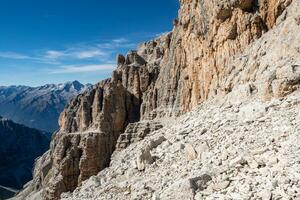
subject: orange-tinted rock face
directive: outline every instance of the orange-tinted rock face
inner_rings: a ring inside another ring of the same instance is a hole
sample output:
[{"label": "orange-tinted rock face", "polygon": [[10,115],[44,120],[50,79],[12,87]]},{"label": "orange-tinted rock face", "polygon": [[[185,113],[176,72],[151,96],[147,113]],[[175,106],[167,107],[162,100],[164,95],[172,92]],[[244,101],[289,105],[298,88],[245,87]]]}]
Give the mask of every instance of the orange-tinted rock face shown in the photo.
[{"label": "orange-tinted rock face", "polygon": [[[284,57],[297,57],[300,53],[292,46],[284,45],[286,53],[278,57],[280,51],[273,45],[280,41],[274,36],[274,44],[264,44],[264,48],[260,45],[264,40],[258,44],[254,43],[273,27],[281,14],[281,21],[284,17],[284,9],[292,2],[288,0],[264,0],[260,1],[248,0],[180,0],[181,5],[178,19],[174,20],[174,27],[173,31],[155,40],[142,44],[137,51],[130,52],[126,57],[121,55],[117,56],[117,69],[112,73],[112,78],[98,83],[92,90],[80,95],[69,104],[60,117],[60,130],[53,139],[50,151],[37,162],[33,183],[36,190],[43,190],[43,194],[46,199],[58,199],[61,193],[74,190],[83,181],[108,166],[118,138],[124,131],[128,124],[143,119],[151,119],[165,116],[178,115],[188,111],[206,99],[232,93],[232,100],[254,93],[262,99],[267,100],[272,97],[278,97],[288,94],[298,88],[300,80],[299,66],[292,62],[270,67],[270,63],[275,60],[280,64]],[[269,55],[266,48],[274,48],[275,55]],[[286,30],[286,37],[294,33]]]},{"label": "orange-tinted rock face", "polygon": [[259,38],[275,24],[277,18],[290,3],[292,1],[278,1],[266,0],[259,3],[251,0],[219,1],[204,0],[200,1],[192,0],[182,0],[179,15],[170,39],[170,46],[164,51],[166,52],[160,65],[161,67],[159,76],[154,88],[150,95],[154,93],[156,102],[151,105],[151,109],[144,109],[148,111],[144,113],[143,117],[179,113],[188,111],[201,102],[212,96],[219,95],[223,95],[231,91],[232,87],[230,84],[223,85],[229,74],[233,69],[234,56],[241,53],[254,41]]},{"label": "orange-tinted rock face", "polygon": [[276,22],[277,18],[282,14],[285,9],[292,1],[293,0],[266,0],[262,1],[260,8],[261,15],[265,22],[268,27],[268,28],[272,28]]}]

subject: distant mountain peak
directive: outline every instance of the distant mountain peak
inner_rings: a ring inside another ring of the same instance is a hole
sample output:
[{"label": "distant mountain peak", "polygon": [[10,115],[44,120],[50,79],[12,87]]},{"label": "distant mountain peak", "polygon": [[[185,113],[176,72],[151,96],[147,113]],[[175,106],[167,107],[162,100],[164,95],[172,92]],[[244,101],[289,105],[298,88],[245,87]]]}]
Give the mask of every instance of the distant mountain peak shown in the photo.
[{"label": "distant mountain peak", "polygon": [[75,80],[71,82],[73,85],[83,85],[77,80]]},{"label": "distant mountain peak", "polygon": [[84,88],[85,88],[85,85],[84,85],[78,81],[77,80],[73,81],[67,82],[63,84],[61,84],[61,89],[66,90],[71,90],[71,89],[75,90],[79,92],[80,91]]},{"label": "distant mountain peak", "polygon": [[29,127],[35,128],[49,132],[55,131],[58,127],[58,121],[59,115],[62,111],[67,103],[74,97],[92,87],[89,83],[85,85],[76,80],[58,84],[48,84],[41,86],[37,87],[23,86],[6,86],[0,87],[0,114],[5,118],[11,119],[16,122],[25,125]]}]

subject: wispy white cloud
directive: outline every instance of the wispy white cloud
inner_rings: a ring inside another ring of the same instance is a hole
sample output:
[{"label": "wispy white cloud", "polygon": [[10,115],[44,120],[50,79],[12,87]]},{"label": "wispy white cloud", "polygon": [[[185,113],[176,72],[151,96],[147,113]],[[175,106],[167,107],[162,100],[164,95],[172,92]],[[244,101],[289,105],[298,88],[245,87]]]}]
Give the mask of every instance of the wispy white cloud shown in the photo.
[{"label": "wispy white cloud", "polygon": [[48,52],[48,56],[46,57],[38,55],[27,55],[15,52],[0,52],[0,58],[15,60],[28,60],[31,62],[33,62],[45,64],[57,65],[61,63],[54,59],[54,58],[58,57],[58,52],[57,54],[54,52]]},{"label": "wispy white cloud", "polygon": [[107,56],[107,52],[103,51],[99,49],[95,49],[93,50],[86,50],[75,52],[74,55],[76,57],[79,59],[85,59],[99,57],[103,57]]},{"label": "wispy white cloud", "polygon": [[134,48],[138,45],[136,43],[132,42],[129,40],[125,38],[118,38],[111,40],[112,41],[98,43],[97,47],[103,49],[116,50],[120,48]]},{"label": "wispy white cloud", "polygon": [[115,64],[108,63],[108,64],[90,65],[75,66],[73,65],[65,66],[61,66],[50,70],[50,73],[55,74],[59,74],[76,73],[94,72],[95,72],[111,70],[115,69]]},{"label": "wispy white cloud", "polygon": [[98,58],[100,59],[108,56],[109,53],[102,50],[98,48],[92,47],[82,46],[84,47],[79,47],[66,49],[61,51],[55,50],[49,50],[45,52],[43,57],[46,59],[56,60],[69,59],[87,59]]},{"label": "wispy white cloud", "polygon": [[97,60],[106,61],[111,59],[111,57],[114,57],[117,52],[121,50],[119,49],[126,48],[134,48],[138,45],[135,43],[133,43],[129,40],[125,38],[116,38],[111,40],[102,42],[96,42],[92,44],[88,44],[86,43],[74,45],[65,49],[61,50],[49,50],[43,53],[44,57],[43,55],[44,60],[58,61],[67,60]]},{"label": "wispy white cloud", "polygon": [[14,52],[0,52],[0,56],[1,58],[14,59],[22,60],[23,59],[33,59],[32,57],[22,54]]},{"label": "wispy white cloud", "polygon": [[109,60],[112,57],[122,48],[134,48],[138,45],[125,38],[116,38],[108,41],[100,42],[95,42],[94,44],[90,44],[86,43],[74,45],[70,47],[63,49],[59,50],[53,49],[49,49],[45,51],[35,51],[37,52],[30,55],[28,55],[16,52],[0,52],[0,58],[20,60],[32,60],[35,62],[50,64],[58,64],[63,63],[68,60],[92,60],[92,59],[100,61],[100,60],[105,61]]},{"label": "wispy white cloud", "polygon": [[109,56],[113,53],[114,49],[116,52],[118,47],[119,48],[127,44],[125,39],[117,39],[111,41],[107,43],[103,43],[99,44],[100,43],[92,44],[85,44],[75,45],[72,47],[67,48],[63,50],[49,50],[45,52],[44,52],[43,56],[45,59],[60,60],[72,59],[83,60],[97,59],[100,60],[107,60]]},{"label": "wispy white cloud", "polygon": [[120,43],[118,44],[123,43],[127,43],[130,41],[128,39],[124,38],[115,38],[117,39],[113,39],[112,42],[115,43]]},{"label": "wispy white cloud", "polygon": [[61,51],[50,50],[45,52],[45,57],[44,55],[45,58],[56,59],[60,57],[65,56],[65,53]]},{"label": "wispy white cloud", "polygon": [[46,73],[51,74],[63,74],[82,73],[105,72],[114,70],[116,66],[112,60],[114,60],[117,53],[131,49],[137,47],[137,43],[122,37],[109,40],[91,42],[87,43],[83,43],[71,45],[64,48],[56,49],[50,49],[36,50],[31,53],[26,54],[22,54],[17,52],[0,52],[0,58],[20,60],[28,60],[37,64],[41,66],[40,69]]}]

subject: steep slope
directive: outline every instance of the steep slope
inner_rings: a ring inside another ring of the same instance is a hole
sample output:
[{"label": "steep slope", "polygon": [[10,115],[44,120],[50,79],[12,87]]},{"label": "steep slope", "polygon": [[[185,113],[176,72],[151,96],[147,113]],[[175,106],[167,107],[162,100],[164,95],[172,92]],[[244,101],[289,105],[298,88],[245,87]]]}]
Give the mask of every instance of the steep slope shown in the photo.
[{"label": "steep slope", "polygon": [[0,87],[0,115],[1,115],[18,123],[23,124],[29,127],[35,128],[49,132],[53,132],[58,129],[58,121],[59,115],[63,110],[65,106],[71,99],[90,87],[89,85],[86,86],[76,81],[72,82],[68,82],[64,84],[50,84],[39,87],[16,86]]},{"label": "steep slope", "polygon": [[300,136],[300,93],[298,92],[288,97],[264,103],[254,98],[250,98],[242,103],[234,104],[223,100],[219,101],[207,101],[192,111],[176,119],[163,119],[159,120],[164,124],[164,128],[149,133],[142,141],[133,143],[125,149],[114,153],[112,157],[110,166],[84,182],[72,193],[66,193],[61,196],[63,200],[87,200],[94,199],[101,200],[114,199],[123,200],[127,199],[152,200],[184,200],[247,199],[255,200],[286,199],[300,199],[300,193],[300,150],[299,146]]},{"label": "steep slope", "polygon": [[[162,122],[154,122],[163,118],[167,121],[194,108],[200,103],[213,99],[225,99],[227,103],[242,103],[252,97],[258,100],[268,101],[272,99],[286,96],[298,90],[300,73],[299,68],[300,53],[299,34],[299,1],[282,0],[278,1],[270,0],[255,1],[249,0],[216,1],[206,0],[180,0],[181,5],[178,19],[174,19],[174,27],[173,31],[159,38],[141,45],[137,51],[132,51],[126,56],[118,55],[117,60],[118,68],[112,73],[112,78],[101,82],[90,91],[78,96],[69,104],[60,117],[60,130],[53,138],[50,150],[38,161],[35,168],[33,182],[18,197],[25,197],[29,198],[41,196],[45,199],[59,199],[61,193],[74,190],[78,186],[86,179],[104,169],[103,173],[110,170],[111,156],[117,145],[118,150],[130,145],[131,142],[143,140],[145,130],[141,130],[139,135],[132,133],[132,125],[127,125],[142,120],[147,120],[154,123],[166,124]],[[137,157],[137,170],[145,170],[147,165],[154,162],[156,158],[151,156],[151,151],[168,138],[160,137],[151,142],[150,147],[146,146],[144,142],[139,143],[138,148],[144,145]],[[103,194],[108,193],[107,199],[113,197],[108,190],[124,191],[118,187],[109,187],[110,181],[113,176],[118,174],[108,175],[107,180],[102,180],[109,186],[104,188]],[[142,129],[150,129],[142,123],[135,126]],[[196,152],[188,147],[191,157],[195,157]],[[119,160],[129,167],[125,157]],[[100,199],[101,194],[91,194],[91,198],[95,196]],[[76,194],[81,199],[87,197]],[[132,148],[132,150],[131,156],[136,156]],[[199,182],[207,177],[200,177]],[[138,177],[139,173],[130,175]],[[156,173],[155,177],[161,178]],[[144,195],[137,198],[143,199]],[[200,115],[199,121],[203,120]]]},{"label": "steep slope", "polygon": [[0,165],[0,185],[3,186],[2,190],[6,187],[17,189],[21,189],[25,183],[29,181],[32,177],[32,170],[34,163],[35,159],[40,156],[49,148],[50,138],[50,134],[46,133],[17,124],[9,120],[0,117],[0,158],[1,156]]}]

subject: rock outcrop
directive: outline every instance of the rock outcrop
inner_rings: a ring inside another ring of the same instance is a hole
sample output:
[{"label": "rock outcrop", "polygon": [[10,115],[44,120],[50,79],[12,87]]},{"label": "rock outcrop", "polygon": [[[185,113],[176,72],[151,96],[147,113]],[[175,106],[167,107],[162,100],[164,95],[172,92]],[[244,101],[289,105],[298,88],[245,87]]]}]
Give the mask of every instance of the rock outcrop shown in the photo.
[{"label": "rock outcrop", "polygon": [[119,137],[116,146],[116,150],[119,151],[129,146],[130,144],[138,142],[144,139],[148,134],[153,132],[162,128],[163,126],[162,124],[158,122],[152,121],[146,122],[148,121],[141,121],[143,122],[132,123],[128,124],[125,131]]},{"label": "rock outcrop", "polygon": [[[97,84],[92,90],[80,95],[71,102],[61,115],[60,120],[60,129],[55,135],[51,144],[50,151],[38,161],[35,169],[33,182],[18,196],[30,198],[38,194],[45,199],[59,199],[61,193],[72,191],[83,183],[86,179],[104,169],[102,174],[110,170],[109,165],[115,165],[111,160],[111,156],[116,147],[120,150],[122,139],[118,136],[125,137],[127,125],[142,120],[150,120],[179,115],[189,111],[200,103],[210,99],[223,99],[232,104],[245,101],[251,97],[255,97],[264,101],[286,96],[299,89],[300,78],[299,63],[300,58],[299,45],[299,10],[300,6],[298,0],[229,0],[225,1],[213,0],[180,0],[181,5],[178,19],[174,19],[174,27],[173,31],[154,40],[141,45],[137,51],[131,51],[127,56],[117,55],[117,68],[113,73],[111,78]],[[147,168],[157,164],[155,155],[151,153],[160,145],[167,144],[163,133],[159,131],[159,137],[144,145],[137,154],[132,162],[139,173],[147,172]],[[179,145],[178,149],[185,149],[187,160],[193,161],[200,157],[204,157],[209,148],[207,143],[198,148],[192,145]],[[195,195],[198,187],[193,183],[182,180],[191,196]],[[105,191],[119,191],[130,193],[130,188],[102,186]],[[190,126],[179,134],[183,139],[193,131]],[[228,186],[227,180],[216,184],[216,188],[224,188]],[[126,141],[124,146],[140,146],[144,141],[137,144]],[[202,191],[207,187],[208,179],[204,184],[200,183]],[[200,135],[207,135],[207,129],[203,128]],[[198,175],[189,180],[197,180]],[[86,198],[76,194],[79,199]],[[103,196],[103,198],[110,198],[113,196]],[[142,192],[148,188],[140,188]],[[168,193],[160,195],[168,197]],[[102,197],[100,192],[97,198]]]}]

